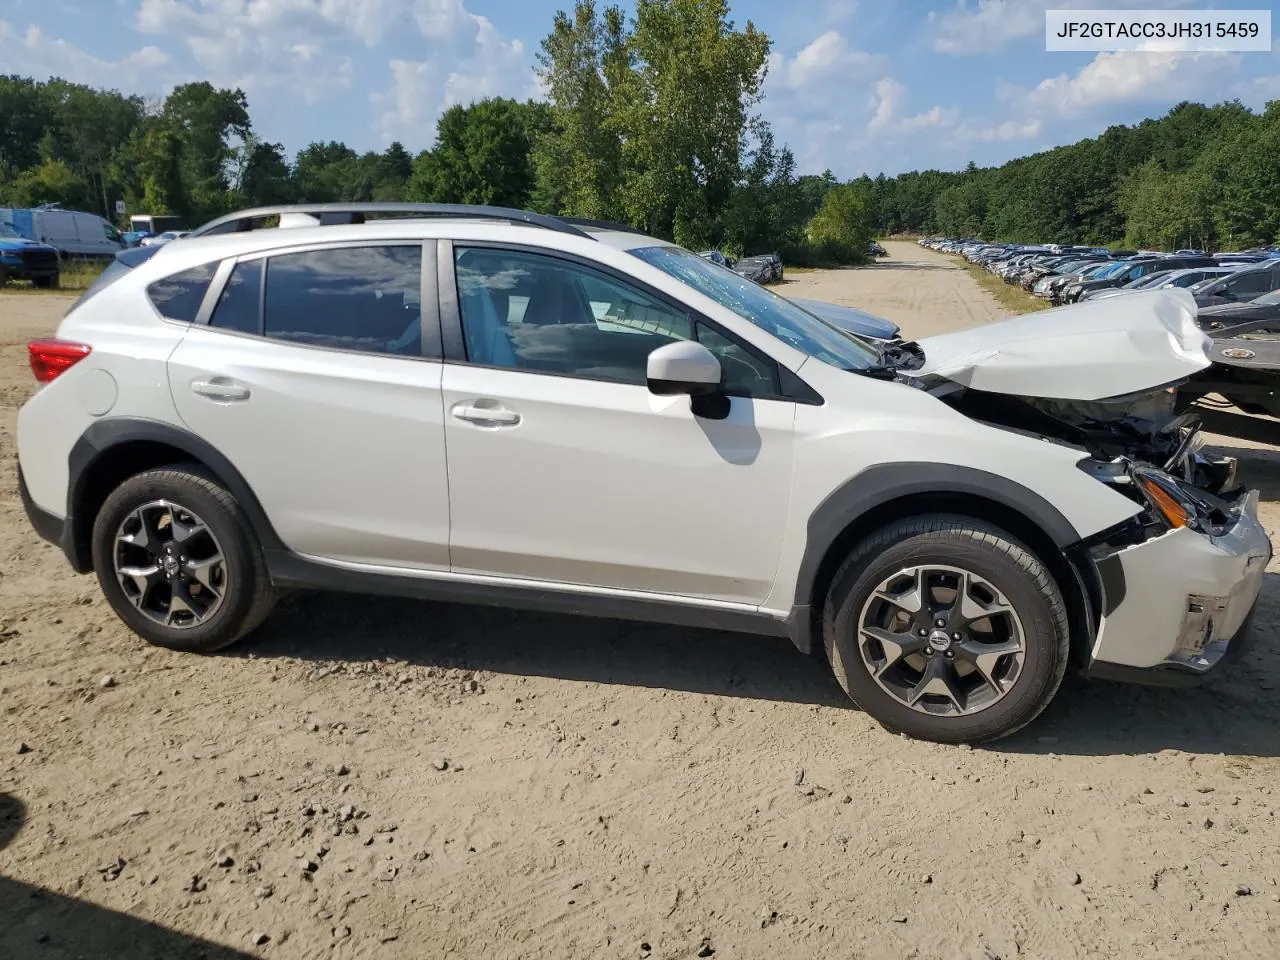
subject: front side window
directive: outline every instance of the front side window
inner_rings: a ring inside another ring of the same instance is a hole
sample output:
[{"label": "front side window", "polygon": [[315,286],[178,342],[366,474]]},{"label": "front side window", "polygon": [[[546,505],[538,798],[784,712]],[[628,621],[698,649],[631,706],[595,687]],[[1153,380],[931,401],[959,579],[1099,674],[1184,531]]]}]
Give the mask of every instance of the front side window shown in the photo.
[{"label": "front side window", "polygon": [[647,357],[654,349],[667,343],[695,338],[691,318],[639,290],[599,272],[565,260],[522,252],[456,247],[455,268],[461,316],[468,358],[472,363],[642,385],[646,383]]},{"label": "front side window", "polygon": [[702,321],[693,322],[685,312],[605,273],[566,260],[521,252],[458,248],[454,256],[460,308],[468,358],[472,363],[641,385],[647,383],[647,358],[653,349],[674,341],[696,339],[717,356],[722,368],[722,390],[729,396],[780,400],[777,366],[737,340]]},{"label": "front side window", "polygon": [[194,321],[216,269],[216,263],[209,263],[188,269],[153,282],[147,288],[148,297],[161,315],[169,319],[189,323]]},{"label": "front side window", "polygon": [[384,245],[341,248],[277,255],[267,261],[264,300],[264,336],[275,339],[335,349],[418,356],[421,352],[421,247],[417,245]]}]

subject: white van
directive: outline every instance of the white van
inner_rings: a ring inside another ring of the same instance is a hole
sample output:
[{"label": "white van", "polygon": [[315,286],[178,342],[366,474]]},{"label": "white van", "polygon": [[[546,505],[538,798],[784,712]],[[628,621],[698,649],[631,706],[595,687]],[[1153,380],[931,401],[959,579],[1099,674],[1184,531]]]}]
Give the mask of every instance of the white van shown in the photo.
[{"label": "white van", "polygon": [[93,213],[64,210],[58,207],[50,206],[27,209],[0,209],[0,222],[10,223],[17,233],[26,238],[54,246],[62,256],[86,257],[112,257],[125,246],[124,239],[115,226],[105,219]]}]

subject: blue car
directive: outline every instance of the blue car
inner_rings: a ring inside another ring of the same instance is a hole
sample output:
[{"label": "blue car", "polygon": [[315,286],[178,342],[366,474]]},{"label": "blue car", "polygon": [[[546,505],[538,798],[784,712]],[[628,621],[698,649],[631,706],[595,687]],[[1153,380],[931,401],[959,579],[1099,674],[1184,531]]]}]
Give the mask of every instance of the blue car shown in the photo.
[{"label": "blue car", "polygon": [[58,253],[54,246],[24,238],[8,222],[0,222],[0,286],[10,279],[30,280],[37,287],[47,288],[57,286],[60,272]]}]

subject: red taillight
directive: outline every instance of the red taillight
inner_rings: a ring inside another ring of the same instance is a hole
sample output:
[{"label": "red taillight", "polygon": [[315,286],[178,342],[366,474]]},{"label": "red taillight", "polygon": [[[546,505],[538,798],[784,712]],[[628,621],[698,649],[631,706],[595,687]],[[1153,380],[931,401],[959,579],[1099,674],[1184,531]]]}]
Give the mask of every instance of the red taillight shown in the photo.
[{"label": "red taillight", "polygon": [[37,380],[43,384],[47,384],[90,353],[92,349],[87,345],[75,342],[51,338],[32,340],[28,345],[30,366]]}]

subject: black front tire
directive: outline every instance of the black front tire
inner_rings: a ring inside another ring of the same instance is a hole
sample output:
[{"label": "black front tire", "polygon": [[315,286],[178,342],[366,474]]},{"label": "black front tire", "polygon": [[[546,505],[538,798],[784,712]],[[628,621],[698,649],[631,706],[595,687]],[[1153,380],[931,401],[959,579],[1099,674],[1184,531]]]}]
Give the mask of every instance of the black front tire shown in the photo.
[{"label": "black front tire", "polygon": [[50,276],[37,277],[32,280],[35,287],[42,289],[50,289],[57,288],[60,282],[60,278],[57,274]]},{"label": "black front tire", "polygon": [[[1010,736],[1034,720],[1051,702],[1062,682],[1068,664],[1069,628],[1065,604],[1059,587],[1045,566],[1027,547],[998,527],[962,516],[938,515],[908,518],[889,525],[858,545],[835,574],[824,605],[823,628],[826,652],[839,684],[862,709],[892,732],[941,743],[982,743]],[[859,618],[865,604],[882,580],[907,566],[937,564],[968,570],[997,586],[1017,614],[1024,630],[1024,664],[1006,694],[984,710],[952,716],[931,715],[912,708],[882,688],[863,659],[858,642]]]},{"label": "black front tire", "polygon": [[[106,499],[95,520],[92,535],[92,556],[97,577],[106,599],[125,624],[151,644],[180,651],[208,653],[228,647],[258,627],[274,606],[274,595],[260,545],[242,508],[212,475],[196,464],[178,464],[140,473],[125,481]],[[225,574],[221,604],[202,622],[185,626],[165,626],[145,614],[131,601],[115,572],[117,534],[125,520],[142,505],[161,500],[181,505],[201,519],[220,546]]]}]

